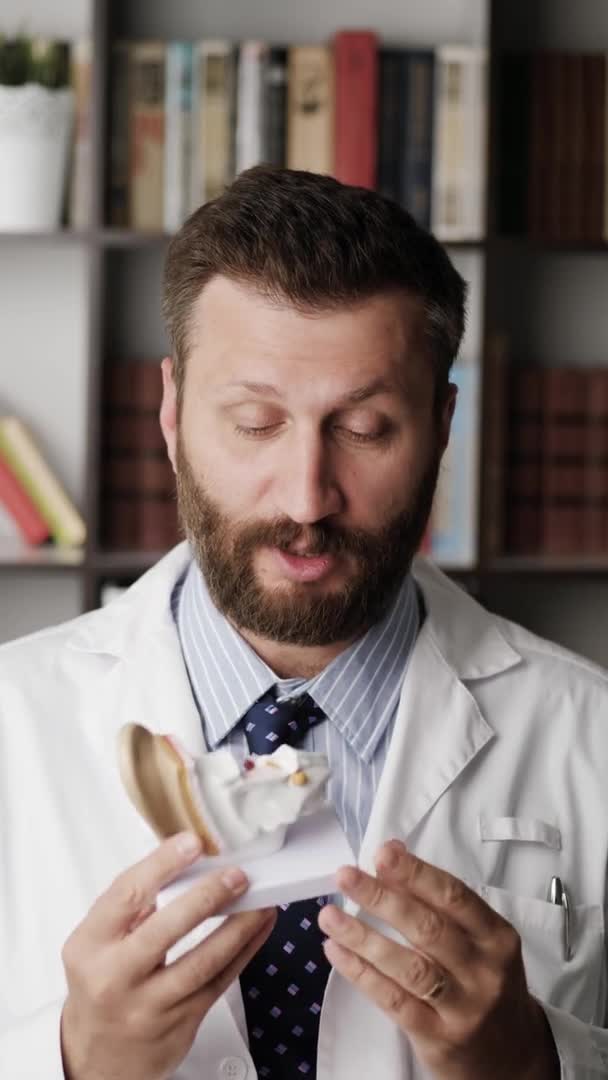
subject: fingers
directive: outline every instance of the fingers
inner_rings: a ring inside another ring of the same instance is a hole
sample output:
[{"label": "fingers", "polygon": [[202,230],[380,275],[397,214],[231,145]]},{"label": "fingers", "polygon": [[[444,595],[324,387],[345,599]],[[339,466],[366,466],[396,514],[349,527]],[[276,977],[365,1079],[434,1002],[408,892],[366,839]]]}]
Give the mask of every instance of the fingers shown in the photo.
[{"label": "fingers", "polygon": [[149,911],[155,901],[159,891],[192,863],[201,853],[200,839],[194,838],[196,847],[189,849],[185,847],[185,842],[192,834],[183,833],[162,842],[153,852],[118,876],[107,891],[101,894],[92,906],[87,918],[87,934],[100,944],[119,940],[128,933],[143,911]]},{"label": "fingers", "polygon": [[[457,976],[460,981],[466,981],[466,973],[471,964],[476,947],[472,939],[457,925],[433,908],[404,891],[398,891],[379,877],[375,878],[352,867],[340,869],[337,876],[338,887],[368,912],[395,929],[414,947],[436,961],[444,968]],[[323,911],[318,922],[326,930],[325,921],[328,917]],[[401,956],[401,949],[393,942],[392,947],[395,957]],[[350,927],[350,934],[356,932]],[[350,946],[355,943],[351,937]]]},{"label": "fingers", "polygon": [[329,939],[324,944],[324,949],[328,959],[334,969],[355,986],[371,1001],[395,1020],[403,1030],[414,1031],[420,1035],[430,1032],[437,1023],[438,1017],[434,1009],[414,996],[353,952]]},{"label": "fingers", "polygon": [[[389,979],[398,987],[419,999],[433,991],[444,976],[443,970],[436,962],[418,952],[397,944],[358,919],[343,912],[333,905],[327,905],[319,915],[319,925],[324,932],[330,935],[331,941],[355,954],[361,961]],[[436,1000],[444,1002],[444,994]],[[452,982],[452,988],[457,984]]]},{"label": "fingers", "polygon": [[[276,909],[266,909],[230,916],[198,945],[155,975],[150,988],[162,1009],[167,1009],[202,990],[213,993],[224,977],[226,970],[232,971],[241,962],[242,957],[256,951],[271,931],[276,919]],[[255,949],[251,952],[252,942],[257,942]]]},{"label": "fingers", "polygon": [[490,936],[503,926],[504,920],[472,890],[456,877],[426,862],[410,853],[400,841],[392,840],[381,847],[376,858],[376,866],[379,874],[387,885],[399,891],[413,895],[453,921],[474,938],[481,940]]},{"label": "fingers", "polygon": [[129,969],[132,977],[137,980],[150,973],[163,963],[166,953],[182,938],[204,920],[217,915],[233,900],[247,890],[248,882],[243,872],[235,868],[227,870],[211,871],[184,893],[151,916],[123,944],[129,951]]}]

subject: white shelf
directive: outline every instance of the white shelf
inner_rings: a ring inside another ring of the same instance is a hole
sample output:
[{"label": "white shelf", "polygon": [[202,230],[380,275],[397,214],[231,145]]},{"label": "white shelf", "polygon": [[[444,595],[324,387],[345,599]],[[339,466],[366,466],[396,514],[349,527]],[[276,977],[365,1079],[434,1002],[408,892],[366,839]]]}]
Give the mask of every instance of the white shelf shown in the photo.
[{"label": "white shelf", "polygon": [[57,567],[76,568],[82,566],[84,559],[84,550],[80,548],[71,548],[47,545],[38,547],[30,546],[18,540],[0,537],[0,568],[25,568],[44,567],[53,568]]}]

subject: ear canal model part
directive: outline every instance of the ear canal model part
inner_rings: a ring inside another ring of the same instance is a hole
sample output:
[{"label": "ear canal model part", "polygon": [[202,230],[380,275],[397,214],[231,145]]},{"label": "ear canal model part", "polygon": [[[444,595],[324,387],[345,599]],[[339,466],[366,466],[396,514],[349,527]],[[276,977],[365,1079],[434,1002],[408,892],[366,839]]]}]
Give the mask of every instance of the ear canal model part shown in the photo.
[{"label": "ear canal model part", "polygon": [[188,770],[177,749],[167,736],[154,734],[142,725],[131,723],[121,729],[118,739],[118,758],[120,775],[127,794],[134,806],[161,840],[184,830],[194,831],[202,840],[204,853],[208,855],[218,855],[218,849],[198,813],[191,790]]}]

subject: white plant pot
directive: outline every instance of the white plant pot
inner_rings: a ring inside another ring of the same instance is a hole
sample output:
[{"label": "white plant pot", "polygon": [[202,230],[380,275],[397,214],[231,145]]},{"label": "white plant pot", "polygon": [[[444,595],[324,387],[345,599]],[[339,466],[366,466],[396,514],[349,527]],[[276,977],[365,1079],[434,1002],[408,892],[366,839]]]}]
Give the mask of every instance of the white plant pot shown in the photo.
[{"label": "white plant pot", "polygon": [[71,89],[50,90],[37,84],[29,83],[18,87],[0,85],[0,231],[51,230],[60,226],[65,191],[74,113],[74,95]]}]

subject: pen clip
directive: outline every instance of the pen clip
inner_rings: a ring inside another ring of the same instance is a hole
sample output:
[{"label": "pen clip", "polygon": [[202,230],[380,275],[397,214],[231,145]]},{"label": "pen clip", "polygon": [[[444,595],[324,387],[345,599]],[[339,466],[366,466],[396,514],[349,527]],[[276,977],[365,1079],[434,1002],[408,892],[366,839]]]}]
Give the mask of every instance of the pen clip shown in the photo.
[{"label": "pen clip", "polygon": [[562,881],[559,877],[554,876],[551,880],[548,898],[551,903],[560,906],[564,909],[564,952],[565,960],[568,961],[572,959],[571,938],[571,911],[568,893]]}]

